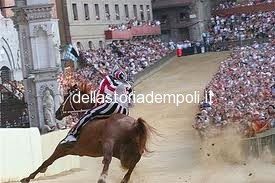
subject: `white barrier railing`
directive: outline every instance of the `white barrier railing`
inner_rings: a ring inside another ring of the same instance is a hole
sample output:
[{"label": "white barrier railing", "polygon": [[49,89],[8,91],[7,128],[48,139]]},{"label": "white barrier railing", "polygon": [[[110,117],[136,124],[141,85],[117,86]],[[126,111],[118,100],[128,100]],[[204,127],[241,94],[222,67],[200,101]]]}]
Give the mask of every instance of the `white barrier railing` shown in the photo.
[{"label": "white barrier railing", "polygon": [[[24,128],[26,129],[18,128],[10,129],[4,128],[0,128],[0,182],[17,181],[27,176],[35,170],[41,165],[41,163],[51,155],[59,141],[66,136],[67,130],[54,132],[41,136],[37,128]],[[49,167],[49,168],[45,174],[48,175],[52,175],[56,174],[75,168],[80,168],[80,161],[79,157],[68,156],[56,161],[53,165]]]}]

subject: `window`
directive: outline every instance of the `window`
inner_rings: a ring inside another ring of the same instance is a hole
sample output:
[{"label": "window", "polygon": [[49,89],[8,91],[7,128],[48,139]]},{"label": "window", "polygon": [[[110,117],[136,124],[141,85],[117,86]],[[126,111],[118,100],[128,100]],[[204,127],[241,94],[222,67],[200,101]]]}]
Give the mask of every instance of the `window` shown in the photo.
[{"label": "window", "polygon": [[144,20],[144,12],[143,5],[140,5],[140,10],[141,20]]},{"label": "window", "polygon": [[167,22],[168,16],[166,15],[162,15],[160,19],[160,21],[162,24],[166,24]]},{"label": "window", "polygon": [[189,15],[187,12],[181,12],[179,15],[179,20],[182,21],[186,19],[188,19]]},{"label": "window", "polygon": [[129,19],[129,12],[128,5],[124,5],[125,15],[126,19]]},{"label": "window", "polygon": [[9,68],[5,66],[3,66],[0,70],[1,75],[0,73],[1,80],[0,78],[0,80],[3,82],[1,83],[6,82],[12,81],[11,80],[11,72]]},{"label": "window", "polygon": [[103,48],[103,41],[99,41],[99,47],[102,48]]},{"label": "window", "polygon": [[77,42],[77,49],[80,50],[81,50],[82,46],[83,45],[79,42]]},{"label": "window", "polygon": [[94,48],[93,47],[93,42],[91,41],[88,42],[89,48],[90,49]]},{"label": "window", "polygon": [[115,4],[115,10],[116,16],[116,20],[120,20],[120,16],[119,5],[117,4]]},{"label": "window", "polygon": [[77,8],[77,4],[73,3],[72,6],[73,10],[73,14],[74,20],[78,20],[78,15]]},{"label": "window", "polygon": [[137,7],[136,5],[133,5],[134,17],[134,18],[138,18]]},{"label": "window", "polygon": [[90,20],[89,9],[89,8],[88,4],[84,4],[85,20]]},{"label": "window", "polygon": [[95,4],[95,10],[96,16],[96,20],[100,20],[100,16],[99,5],[97,4]]},{"label": "window", "polygon": [[151,14],[150,5],[147,5],[146,7],[147,15],[147,19],[150,20],[151,20]]},{"label": "window", "polygon": [[105,9],[106,19],[109,20],[110,20],[110,16],[111,18],[110,14],[109,5],[107,4],[105,4]]}]

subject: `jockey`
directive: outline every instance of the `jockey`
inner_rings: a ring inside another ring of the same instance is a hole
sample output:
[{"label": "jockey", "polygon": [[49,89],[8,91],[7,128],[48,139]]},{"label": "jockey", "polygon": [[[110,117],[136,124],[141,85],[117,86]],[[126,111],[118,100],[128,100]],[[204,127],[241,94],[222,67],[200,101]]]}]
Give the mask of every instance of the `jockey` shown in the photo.
[{"label": "jockey", "polygon": [[70,131],[65,139],[60,143],[62,144],[70,142],[75,142],[80,133],[80,129],[88,122],[94,119],[107,118],[113,114],[118,113],[128,115],[129,113],[129,99],[125,104],[125,101],[117,100],[122,98],[122,95],[127,97],[132,94],[131,84],[127,83],[127,76],[125,72],[121,69],[119,67],[115,67],[111,75],[107,75],[100,84],[98,91],[97,98],[99,95],[104,96],[104,103],[97,102],[96,107],[88,111],[82,116],[78,122]]}]

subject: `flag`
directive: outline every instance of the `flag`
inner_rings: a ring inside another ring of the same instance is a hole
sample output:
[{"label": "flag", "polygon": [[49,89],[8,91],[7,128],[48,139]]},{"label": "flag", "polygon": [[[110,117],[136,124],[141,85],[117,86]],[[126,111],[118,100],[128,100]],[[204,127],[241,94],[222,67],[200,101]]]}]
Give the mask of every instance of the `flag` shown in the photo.
[{"label": "flag", "polygon": [[65,48],[63,59],[66,60],[78,61],[79,57],[79,55],[76,49],[75,49],[71,44],[69,45]]}]

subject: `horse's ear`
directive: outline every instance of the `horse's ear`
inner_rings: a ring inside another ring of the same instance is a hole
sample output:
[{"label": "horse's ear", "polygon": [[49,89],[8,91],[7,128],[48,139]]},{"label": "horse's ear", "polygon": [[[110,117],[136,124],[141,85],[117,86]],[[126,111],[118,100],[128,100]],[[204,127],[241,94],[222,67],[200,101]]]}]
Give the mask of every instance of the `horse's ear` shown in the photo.
[{"label": "horse's ear", "polygon": [[78,88],[77,84],[74,84],[72,88],[74,89],[74,90]]},{"label": "horse's ear", "polygon": [[79,87],[79,90],[82,91],[83,91],[83,83],[81,83]]},{"label": "horse's ear", "polygon": [[91,85],[87,85],[87,91],[89,94],[92,90],[92,86]]},{"label": "horse's ear", "polygon": [[88,91],[87,84],[85,82],[84,87],[84,91],[87,95]]}]

